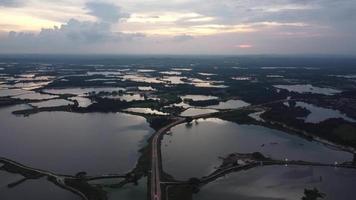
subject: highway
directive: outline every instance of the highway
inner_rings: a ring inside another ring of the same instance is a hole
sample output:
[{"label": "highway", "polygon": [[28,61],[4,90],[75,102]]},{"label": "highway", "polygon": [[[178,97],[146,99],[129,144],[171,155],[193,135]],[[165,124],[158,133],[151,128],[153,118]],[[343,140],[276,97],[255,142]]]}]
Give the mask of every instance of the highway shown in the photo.
[{"label": "highway", "polygon": [[[161,170],[162,172],[161,165],[162,165],[161,160],[161,156],[160,141],[164,134],[171,128],[179,124],[187,122],[188,117],[186,118],[181,117],[177,117],[175,121],[165,126],[160,129],[155,133],[151,142],[152,147],[151,156],[151,167],[150,186],[151,200],[162,200],[161,188],[161,184],[166,183],[161,181]],[[218,112],[204,114],[192,116],[189,118],[192,120],[196,120],[196,119],[213,117],[217,114],[221,114],[221,113],[234,111],[258,107],[276,103],[289,101],[298,99],[280,99],[282,100],[277,100],[265,103],[254,105],[250,105],[242,107],[235,109],[231,109],[221,110]],[[301,165],[303,164],[294,161],[287,163],[278,161],[271,163],[266,162],[262,164],[269,165],[288,164],[297,165]],[[229,169],[225,169],[224,172],[234,169],[233,168]],[[314,165],[319,166],[321,165],[313,162]],[[340,147],[337,145],[331,145],[329,146]],[[338,166],[341,167],[350,167],[348,166]],[[332,165],[327,164],[328,167]],[[219,174],[225,174],[223,172]],[[321,164],[323,166],[326,164]],[[326,144],[320,141],[319,142]],[[252,165],[247,167],[254,166]],[[257,165],[256,163],[253,165]],[[309,165],[312,163],[308,163]],[[212,178],[214,177],[209,177]]]},{"label": "highway", "polygon": [[[151,200],[160,200],[162,199],[161,188],[161,158],[160,141],[163,135],[171,128],[179,124],[186,122],[186,118],[181,117],[177,117],[176,120],[169,124],[163,127],[156,132],[155,133],[152,139],[151,144],[152,148],[151,153],[151,167],[150,184]],[[218,113],[209,113],[205,114],[197,115],[195,116],[191,116],[192,121],[193,120],[201,118],[207,118],[213,116]],[[260,106],[266,104],[261,104],[259,105],[250,105],[245,107],[241,107],[236,109],[230,109],[222,111],[219,111],[219,113],[239,110],[245,109],[251,107],[255,107]],[[289,101],[285,99],[281,100],[276,100],[278,101],[269,102],[269,104],[272,103],[287,101]]]},{"label": "highway", "polygon": [[185,122],[187,120],[184,118],[177,118],[175,121],[158,130],[153,137],[151,145],[152,145],[151,168],[151,181],[150,186],[151,184],[151,200],[161,200],[161,181],[160,177],[161,167],[161,159],[160,144],[160,140],[164,133],[174,126]]},{"label": "highway", "polygon": [[[155,132],[152,138],[151,143],[151,168],[149,180],[150,182],[150,187],[149,191],[151,200],[162,200],[167,198],[162,196],[162,190],[161,186],[165,184],[183,184],[180,182],[167,182],[161,181],[162,164],[161,157],[161,152],[160,143],[163,136],[167,131],[173,127],[186,122],[202,118],[216,117],[217,114],[234,111],[247,109],[250,108],[254,108],[265,105],[279,102],[290,101],[285,99],[257,105],[251,105],[234,109],[220,110],[219,112],[197,115],[189,117],[175,117],[173,122],[161,128]],[[88,200],[85,194],[80,191],[79,190],[69,186],[63,181],[66,179],[76,178],[72,176],[61,175],[57,174],[47,171],[33,168],[25,166],[14,161],[4,158],[0,158],[0,163],[6,164],[10,164],[21,168],[25,170],[29,170],[33,172],[36,172],[42,175],[54,178],[56,183],[65,188],[81,196],[84,200]],[[237,171],[261,165],[261,161],[244,166],[237,166],[221,169],[210,175],[205,177],[201,181],[202,186],[223,175],[232,171]],[[308,163],[300,161],[274,161],[266,161],[262,162],[262,165],[283,165],[287,164],[294,165],[301,165],[324,166],[335,166],[331,164]],[[106,175],[91,177],[87,177],[87,180],[106,179],[110,178],[125,177],[125,175],[115,174]],[[336,165],[339,167],[355,168],[355,166],[351,166],[346,164],[344,165]]]}]

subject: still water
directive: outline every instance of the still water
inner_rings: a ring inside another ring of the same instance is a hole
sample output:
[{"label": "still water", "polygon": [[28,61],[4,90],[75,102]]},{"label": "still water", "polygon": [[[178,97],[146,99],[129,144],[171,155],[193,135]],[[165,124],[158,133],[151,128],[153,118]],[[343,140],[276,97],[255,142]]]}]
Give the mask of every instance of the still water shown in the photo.
[{"label": "still water", "polygon": [[194,116],[198,115],[211,113],[218,112],[217,110],[213,109],[197,108],[189,108],[187,109],[180,114],[181,116],[185,117],[190,116]]},{"label": "still water", "polygon": [[298,106],[304,108],[305,108],[310,111],[310,114],[305,118],[305,122],[314,123],[318,123],[331,118],[341,118],[347,121],[351,122],[355,122],[356,120],[353,119],[348,117],[344,114],[337,110],[330,109],[316,106],[315,105],[302,102],[296,102],[296,106]]},{"label": "still water", "polygon": [[44,112],[26,117],[16,116],[10,113],[15,110],[25,109],[27,107],[21,106],[15,106],[0,109],[0,125],[1,129],[0,134],[0,156],[8,158],[29,166],[66,174],[74,174],[80,171],[85,171],[92,175],[96,175],[112,173],[123,173],[127,172],[134,167],[139,155],[138,151],[146,142],[146,138],[153,132],[146,120],[142,117],[121,113],[110,113],[106,114],[98,113],[83,114],[64,112]]},{"label": "still water", "polygon": [[170,114],[166,113],[156,110],[149,108],[127,108],[129,109],[125,109],[125,111],[136,113],[150,114],[155,115],[168,115]]},{"label": "still water", "polygon": [[297,136],[288,134],[283,132],[255,125],[241,125],[214,118],[202,119],[192,123],[194,125],[190,126],[182,124],[172,128],[172,134],[163,136],[162,145],[163,170],[179,180],[185,180],[194,177],[201,177],[210,173],[222,163],[219,157],[227,155],[234,152],[245,153],[260,152],[267,156],[277,159],[301,160],[330,163],[346,161],[352,160],[352,154],[345,152],[330,149],[321,144],[303,139]]},{"label": "still water", "polygon": [[219,102],[219,104],[217,105],[208,106],[207,108],[218,109],[235,109],[247,106],[251,105],[250,104],[241,100],[230,100],[223,102]]},{"label": "still water", "polygon": [[76,200],[80,200],[81,198],[69,191],[63,189],[48,181],[44,178],[33,180],[27,180],[23,182],[15,187],[10,188],[6,185],[13,183],[22,179],[23,178],[21,175],[11,174],[0,170],[0,199],[5,200],[27,200],[25,199],[34,200]]},{"label": "still water", "polygon": [[282,166],[269,166],[267,167],[260,167],[231,174],[217,180],[205,186],[194,196],[193,200],[215,200],[219,199],[230,200],[255,200],[259,199],[268,200],[274,200],[278,199],[291,200],[302,199],[305,188],[310,189],[317,188],[318,190],[326,195],[325,200],[334,200],[339,199],[341,200],[354,199],[354,187],[356,183],[356,170],[350,169],[338,169],[327,167],[318,167],[290,166],[286,167]]},{"label": "still water", "polygon": [[336,89],[330,88],[326,88],[318,87],[308,84],[301,84],[299,85],[274,85],[275,88],[288,90],[289,92],[306,93],[310,93],[327,95],[331,95],[336,94],[341,92],[341,91]]}]

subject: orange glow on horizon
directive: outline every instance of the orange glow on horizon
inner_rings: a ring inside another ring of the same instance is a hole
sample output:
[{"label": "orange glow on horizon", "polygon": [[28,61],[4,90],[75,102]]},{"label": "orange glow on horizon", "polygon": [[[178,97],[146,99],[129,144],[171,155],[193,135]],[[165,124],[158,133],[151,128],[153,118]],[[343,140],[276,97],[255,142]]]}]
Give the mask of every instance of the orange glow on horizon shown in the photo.
[{"label": "orange glow on horizon", "polygon": [[250,44],[240,44],[236,46],[243,49],[249,48],[252,48],[254,46]]}]

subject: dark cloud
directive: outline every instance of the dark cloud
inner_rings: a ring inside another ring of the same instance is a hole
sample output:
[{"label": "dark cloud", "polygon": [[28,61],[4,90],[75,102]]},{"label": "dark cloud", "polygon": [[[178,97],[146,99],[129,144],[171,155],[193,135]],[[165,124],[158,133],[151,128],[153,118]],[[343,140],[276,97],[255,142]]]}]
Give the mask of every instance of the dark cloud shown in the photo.
[{"label": "dark cloud", "polygon": [[[7,37],[0,38],[0,51],[6,49],[10,49],[16,52],[53,52],[65,52],[80,51],[95,52],[95,48],[103,47],[108,44],[118,44],[122,42],[129,41],[139,38],[145,37],[145,35],[137,33],[130,34],[113,31],[110,23],[102,22],[80,21],[71,18],[68,22],[58,27],[43,29],[37,34],[21,32],[10,32]],[[93,49],[86,49],[91,48]]]},{"label": "dark cloud", "polygon": [[58,27],[47,29],[42,29],[39,34],[33,34],[10,32],[9,35],[9,39],[19,41],[23,41],[28,39],[35,40],[39,42],[49,42],[56,43],[66,41],[73,43],[88,43],[109,42],[118,41],[123,38],[127,39],[132,37],[141,37],[144,35],[136,34],[126,34],[119,32],[112,32],[110,23],[101,22],[79,21],[75,19],[70,19],[68,22]]},{"label": "dark cloud", "polygon": [[110,43],[118,43],[124,41],[131,41],[136,38],[141,38],[145,35],[137,33],[128,34],[113,30],[112,27],[122,19],[129,17],[129,14],[122,12],[121,8],[112,4],[98,3],[91,2],[86,4],[86,9],[89,10],[89,14],[96,17],[98,21],[81,21],[77,19],[70,19],[59,27],[56,26],[52,28],[43,29],[37,34],[22,32],[10,32],[6,38],[0,38],[0,48],[3,49],[7,48],[24,50],[27,49],[35,49],[43,51],[48,48],[52,52],[58,50],[64,52],[75,49],[79,49],[91,46],[97,46],[95,47],[104,46]]},{"label": "dark cloud", "polygon": [[[250,26],[256,31],[247,33],[239,32],[234,32],[227,34],[220,33],[212,35],[194,36],[187,34],[172,36],[152,35],[143,39],[135,39],[145,37],[141,34],[129,34],[114,30],[113,26],[131,16],[116,5],[89,0],[90,2],[84,5],[84,10],[90,15],[96,17],[95,21],[82,21],[75,19],[70,20],[59,27],[48,29],[44,29],[37,34],[11,32],[8,36],[0,32],[0,51],[5,52],[10,51],[17,52],[37,50],[43,52],[66,52],[70,51],[83,52],[105,52],[109,53],[113,51],[140,53],[187,53],[239,53],[239,51],[250,53],[331,53],[356,54],[356,49],[354,45],[356,38],[356,0],[260,0],[218,0],[162,1],[157,0],[128,3],[132,13],[150,13],[159,19],[159,12],[188,13],[196,13],[197,17],[187,17],[176,21],[171,25],[167,25],[167,28],[185,28],[209,25],[216,25],[216,29],[238,25]],[[19,1],[0,0],[0,6],[20,6],[25,0]],[[245,44],[247,42],[254,44],[254,48],[244,49],[235,48],[239,44]],[[115,27],[125,27],[129,29],[140,24],[124,24]],[[142,24],[141,28],[132,30],[145,30],[147,24]],[[156,28],[154,24],[149,24],[148,28]]]},{"label": "dark cloud", "polygon": [[94,2],[88,2],[90,3],[86,3],[86,9],[89,10],[88,14],[92,15],[98,18],[98,20],[106,22],[113,23],[117,22],[121,19],[124,19],[129,17],[130,15],[127,13],[123,12],[121,8],[120,7],[113,4],[104,3]]}]

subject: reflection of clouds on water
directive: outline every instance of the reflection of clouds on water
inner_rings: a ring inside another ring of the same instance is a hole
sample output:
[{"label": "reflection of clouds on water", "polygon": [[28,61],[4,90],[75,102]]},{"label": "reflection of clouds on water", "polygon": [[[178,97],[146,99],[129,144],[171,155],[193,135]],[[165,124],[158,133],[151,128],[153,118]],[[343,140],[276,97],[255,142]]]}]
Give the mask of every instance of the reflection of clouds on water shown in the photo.
[{"label": "reflection of clouds on water", "polygon": [[300,107],[305,108],[310,111],[309,115],[305,118],[305,122],[314,123],[318,123],[326,120],[332,118],[341,118],[347,121],[351,122],[355,122],[355,120],[346,116],[346,115],[337,110],[330,109],[316,106],[314,105],[302,102],[298,102],[297,101],[296,106]]},{"label": "reflection of clouds on water", "polygon": [[166,113],[156,110],[149,108],[129,108],[124,110],[127,111],[137,113],[149,114],[160,115],[168,115],[170,114]]},{"label": "reflection of clouds on water", "polygon": [[223,102],[219,102],[219,104],[217,105],[208,106],[208,108],[219,109],[235,109],[243,107],[250,105],[250,104],[241,100],[230,100]]},{"label": "reflection of clouds on water", "polygon": [[275,88],[288,90],[289,92],[306,93],[310,93],[327,95],[331,95],[336,94],[341,92],[340,90],[329,88],[325,88],[317,87],[309,84],[301,85],[303,84],[298,85],[298,84],[296,85],[274,85]]},{"label": "reflection of clouds on water", "polygon": [[215,124],[224,125],[230,122],[223,120],[222,120],[218,118],[207,118],[205,119],[200,119],[196,121],[201,122],[213,122]]},{"label": "reflection of clouds on water", "polygon": [[306,167],[305,169],[303,168],[295,168],[290,170],[283,173],[282,176],[283,177],[287,179],[299,179],[307,177],[313,176],[313,167]]},{"label": "reflection of clouds on water", "polygon": [[192,108],[188,108],[187,110],[183,111],[180,115],[185,117],[188,116],[193,116],[198,115],[211,113],[218,112],[217,110],[213,109],[208,109]]},{"label": "reflection of clouds on water", "polygon": [[350,169],[336,169],[329,167],[290,166],[286,167],[282,166],[265,166],[230,174],[222,178],[210,183],[202,188],[200,192],[194,196],[194,200],[211,200],[216,199],[233,200],[240,199],[244,200],[261,199],[279,199],[292,200],[299,199],[303,196],[304,188],[312,188],[316,187],[321,192],[326,194],[327,199],[353,199],[354,191],[354,186],[356,183],[356,170]]},{"label": "reflection of clouds on water", "polygon": [[153,131],[143,117],[121,113],[83,113],[83,114],[67,112],[43,112],[27,117],[18,117],[10,113],[15,110],[25,109],[22,106],[14,106],[0,109],[0,123],[1,131],[0,150],[3,156],[10,158],[27,165],[60,173],[73,174],[79,171],[85,171],[92,175],[107,173],[119,173],[126,172],[134,167],[139,156],[138,150],[142,147],[141,142],[147,135],[151,135]]},{"label": "reflection of clouds on water", "polygon": [[162,145],[162,154],[163,166],[165,171],[179,180],[185,180],[191,177],[201,177],[207,175],[214,167],[218,166],[222,163],[218,158],[235,152],[244,153],[260,152],[266,156],[276,159],[302,160],[315,162],[332,163],[335,161],[343,162],[352,159],[352,154],[345,152],[332,150],[321,144],[303,139],[297,136],[260,126],[252,125],[242,125],[214,118],[198,119],[198,126],[194,122],[188,127],[183,124],[175,126],[171,130],[173,134],[168,138],[163,136]]}]

